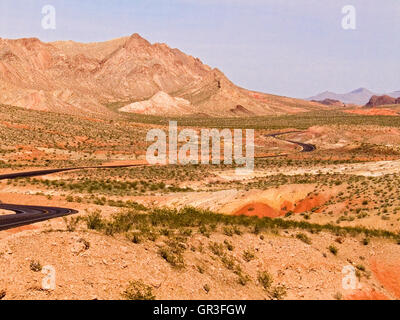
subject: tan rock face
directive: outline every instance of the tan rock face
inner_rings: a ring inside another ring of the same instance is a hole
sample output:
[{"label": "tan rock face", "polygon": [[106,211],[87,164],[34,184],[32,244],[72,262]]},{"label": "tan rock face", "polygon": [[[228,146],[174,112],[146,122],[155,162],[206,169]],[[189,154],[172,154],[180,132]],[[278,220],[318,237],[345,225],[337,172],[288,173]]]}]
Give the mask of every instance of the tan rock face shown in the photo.
[{"label": "tan rock face", "polygon": [[[75,113],[106,114],[110,112],[104,105],[114,102],[139,102],[148,100],[160,91],[174,98],[185,99],[189,104],[181,100],[175,102],[176,106],[171,108],[171,99],[165,99],[166,106],[160,108],[160,113],[152,108],[154,101],[138,111],[147,114],[196,114],[201,113],[217,116],[238,116],[237,108],[239,104],[248,115],[293,113],[322,107],[315,103],[252,92],[238,87],[229,81],[223,73],[204,64],[198,59],[171,48],[164,44],[152,44],[136,34],[132,36],[99,43],[78,43],[71,41],[44,43],[35,38],[14,40],[0,39],[0,103],[18,106],[31,109],[67,113]],[[137,105],[129,110],[135,112]]]}]

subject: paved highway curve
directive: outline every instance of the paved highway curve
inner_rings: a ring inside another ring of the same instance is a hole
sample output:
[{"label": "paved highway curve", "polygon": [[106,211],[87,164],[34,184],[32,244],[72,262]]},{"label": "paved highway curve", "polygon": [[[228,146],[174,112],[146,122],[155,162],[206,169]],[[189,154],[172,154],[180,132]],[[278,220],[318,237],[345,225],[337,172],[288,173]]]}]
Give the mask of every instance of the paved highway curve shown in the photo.
[{"label": "paved highway curve", "polygon": [[304,131],[287,131],[289,132],[285,132],[275,133],[267,135],[267,137],[271,137],[284,141],[294,144],[298,145],[298,146],[302,147],[301,153],[302,152],[306,153],[308,152],[312,152],[316,150],[316,146],[311,144],[308,144],[300,142],[289,140],[284,139],[282,138],[278,138],[278,137],[286,134],[295,133],[301,133]]},{"label": "paved highway curve", "polygon": [[[0,203],[0,209],[13,211],[17,214],[5,215],[0,215],[0,231],[14,228],[31,224],[78,213],[78,211],[71,209],[54,207],[34,206],[30,206],[7,204]],[[0,175],[0,180],[21,178],[22,177],[32,177],[75,170],[88,169],[101,169],[120,168],[144,166],[142,163],[137,165],[126,165],[106,166],[86,167],[82,167],[58,169],[52,169],[15,173]]]},{"label": "paved highway curve", "polygon": [[[0,209],[13,211],[17,214],[5,215],[0,215],[0,231],[27,225],[52,219],[66,216],[78,213],[78,211],[71,209],[54,207],[34,206],[30,206],[7,204],[0,203]],[[21,178],[22,177],[33,177],[56,173],[86,169],[100,169],[123,168],[145,166],[144,164],[138,164],[134,165],[123,165],[105,166],[83,167],[75,167],[60,169],[51,169],[23,172],[0,175],[0,180]],[[302,147],[302,152],[311,152],[317,149],[314,145],[283,139],[278,137],[285,134],[299,132],[301,131],[289,131],[291,132],[276,133],[268,135],[267,136],[292,143]],[[272,158],[277,156],[268,156]]]}]

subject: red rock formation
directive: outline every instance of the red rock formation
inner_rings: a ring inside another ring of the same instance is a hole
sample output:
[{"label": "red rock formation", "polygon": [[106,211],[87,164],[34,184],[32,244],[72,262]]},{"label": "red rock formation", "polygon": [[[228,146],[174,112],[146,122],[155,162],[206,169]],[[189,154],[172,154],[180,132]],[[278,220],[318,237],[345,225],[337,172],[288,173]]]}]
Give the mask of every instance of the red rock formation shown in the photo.
[{"label": "red rock formation", "polygon": [[394,98],[387,95],[378,96],[374,95],[375,96],[372,96],[370,100],[366,105],[365,107],[374,107],[383,105],[387,105],[400,104],[400,98]]}]

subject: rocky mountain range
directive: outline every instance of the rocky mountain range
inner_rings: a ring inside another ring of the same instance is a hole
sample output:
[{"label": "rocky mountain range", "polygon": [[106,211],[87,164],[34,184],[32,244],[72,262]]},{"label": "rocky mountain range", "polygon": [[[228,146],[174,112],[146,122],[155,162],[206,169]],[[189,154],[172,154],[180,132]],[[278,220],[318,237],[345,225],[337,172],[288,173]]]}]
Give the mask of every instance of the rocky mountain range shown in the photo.
[{"label": "rocky mountain range", "polygon": [[323,108],[319,103],[277,96],[247,90],[234,85],[219,69],[214,69],[204,64],[197,58],[185,54],[179,50],[160,43],[152,44],[136,33],[131,36],[98,43],[80,43],[72,41],[62,41],[46,43],[34,38],[10,40],[0,38],[0,103],[31,109],[65,113],[106,115],[112,112],[109,104],[119,104],[121,111],[147,114],[168,115],[179,115],[202,114],[213,116],[234,116],[265,115],[294,113]]},{"label": "rocky mountain range", "polygon": [[[364,88],[360,88],[355,90],[348,93],[340,94],[328,91],[324,92],[312,97],[311,97],[306,100],[322,101],[327,99],[340,101],[346,104],[366,105],[373,95],[380,95]],[[400,90],[385,94],[392,97],[396,98],[400,97]]]}]

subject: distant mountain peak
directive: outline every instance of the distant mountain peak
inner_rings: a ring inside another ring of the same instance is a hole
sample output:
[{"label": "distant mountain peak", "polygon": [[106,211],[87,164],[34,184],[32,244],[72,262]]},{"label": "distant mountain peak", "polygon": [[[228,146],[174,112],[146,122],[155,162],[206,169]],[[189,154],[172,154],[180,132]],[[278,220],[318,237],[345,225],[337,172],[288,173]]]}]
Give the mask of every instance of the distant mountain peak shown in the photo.
[{"label": "distant mountain peak", "polygon": [[370,93],[371,91],[365,88],[361,87],[353,91],[350,92],[353,93],[361,93],[366,92]]},{"label": "distant mountain peak", "polygon": [[[361,87],[359,88],[347,93],[341,94],[336,93],[328,91],[323,92],[315,96],[309,98],[306,100],[315,101],[323,101],[327,99],[330,100],[337,100],[342,102],[346,104],[352,104],[363,105],[367,104],[374,95],[378,96],[379,94],[373,92],[365,88]],[[390,93],[386,93],[386,95],[391,97],[396,98],[400,97],[400,91],[395,91]]]},{"label": "distant mountain peak", "polygon": [[315,96],[308,98],[307,100],[323,101],[327,99],[337,100],[343,102],[341,103],[350,104],[365,105],[374,94],[374,93],[367,89],[362,87],[354,90],[350,92],[341,94],[333,92],[326,91]]}]

